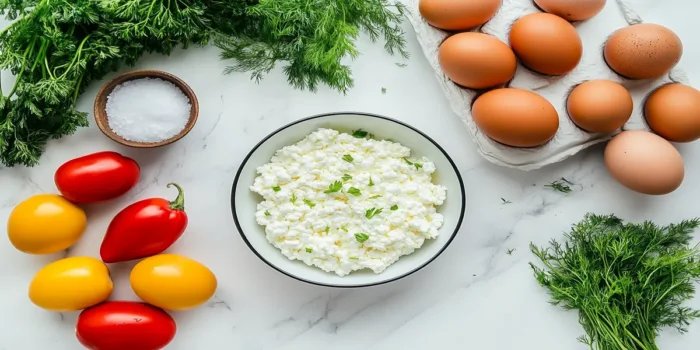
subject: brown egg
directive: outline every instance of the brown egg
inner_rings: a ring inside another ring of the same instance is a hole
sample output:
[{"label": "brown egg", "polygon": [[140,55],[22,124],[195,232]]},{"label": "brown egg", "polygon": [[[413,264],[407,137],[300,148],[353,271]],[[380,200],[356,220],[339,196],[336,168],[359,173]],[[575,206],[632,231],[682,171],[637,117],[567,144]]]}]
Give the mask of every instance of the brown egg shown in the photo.
[{"label": "brown egg", "polygon": [[439,62],[446,75],[456,83],[467,88],[476,89],[484,89],[504,84],[514,76],[517,65],[515,56],[511,49],[501,40],[486,34],[471,32],[466,32],[453,35],[443,42],[439,50]]},{"label": "brown egg", "polygon": [[578,127],[589,132],[598,133],[606,133],[614,131],[622,127],[629,119],[633,110],[633,100],[629,92],[621,84],[606,80],[592,80],[583,83],[574,88],[567,99],[567,110],[570,118]]},{"label": "brown egg", "polygon": [[590,19],[599,13],[604,7],[606,3],[606,0],[534,0],[535,4],[544,11],[558,16],[570,21],[580,21]]},{"label": "brown egg", "polygon": [[581,40],[576,30],[569,22],[555,15],[544,13],[537,13],[524,16],[516,21],[512,26],[509,37],[510,44],[516,56],[520,59],[522,64],[534,71],[548,75],[561,75],[569,72],[577,66],[582,56],[583,49]]},{"label": "brown egg", "polygon": [[452,31],[465,30],[480,26],[492,18],[496,13],[501,5],[501,0],[419,0],[419,10],[424,19],[431,25],[438,28]]},{"label": "brown egg", "polygon": [[680,84],[668,84],[654,91],[647,99],[645,105],[645,116],[648,124],[652,130],[667,140],[674,142],[691,142],[700,138],[700,91],[688,86]]},{"label": "brown egg", "polygon": [[533,147],[541,145],[552,139],[558,130],[559,120],[557,112],[550,102],[536,93],[526,90],[511,88],[504,88],[490,91],[477,98],[472,107],[472,115],[475,122],[482,132],[492,139],[503,144],[516,147]]},{"label": "brown egg", "polygon": [[679,37],[674,32],[667,28],[656,24],[636,24],[616,31],[607,41],[604,48],[604,57],[609,67],[621,76],[633,79],[646,79],[659,77],[669,72],[679,61],[683,52],[683,47]]},{"label": "brown egg", "polygon": [[606,165],[613,178],[629,189],[640,193],[652,195],[662,195],[675,191],[681,184],[684,177],[684,166],[682,157],[672,144],[655,134],[645,131],[624,131],[613,138],[606,146],[604,156]]}]

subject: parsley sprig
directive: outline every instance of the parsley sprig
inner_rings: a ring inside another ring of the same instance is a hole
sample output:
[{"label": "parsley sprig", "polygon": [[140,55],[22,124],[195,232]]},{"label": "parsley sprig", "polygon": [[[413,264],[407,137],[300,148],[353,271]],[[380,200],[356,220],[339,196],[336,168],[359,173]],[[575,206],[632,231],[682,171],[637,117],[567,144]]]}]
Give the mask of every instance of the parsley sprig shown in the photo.
[{"label": "parsley sprig", "polygon": [[355,196],[360,196],[361,194],[361,193],[360,189],[354,187],[350,187],[347,192]]},{"label": "parsley sprig", "polygon": [[352,135],[353,137],[358,138],[365,138],[369,137],[370,139],[374,138],[374,135],[362,129],[357,129],[359,130],[353,130]]},{"label": "parsley sprig", "polygon": [[367,219],[371,219],[375,216],[379,214],[384,210],[380,208],[371,208],[366,211],[365,215]]},{"label": "parsley sprig", "polygon": [[356,130],[353,130],[352,135],[353,137],[358,138],[365,138],[369,134],[368,132],[363,130],[364,129],[360,129]]},{"label": "parsley sprig", "polygon": [[369,235],[368,235],[364,233],[357,233],[354,235],[356,239],[359,243],[363,243],[369,239]]},{"label": "parsley sprig", "polygon": [[324,193],[328,194],[337,192],[341,191],[343,184],[341,181],[336,181],[332,183],[329,186],[328,190],[324,191]]}]

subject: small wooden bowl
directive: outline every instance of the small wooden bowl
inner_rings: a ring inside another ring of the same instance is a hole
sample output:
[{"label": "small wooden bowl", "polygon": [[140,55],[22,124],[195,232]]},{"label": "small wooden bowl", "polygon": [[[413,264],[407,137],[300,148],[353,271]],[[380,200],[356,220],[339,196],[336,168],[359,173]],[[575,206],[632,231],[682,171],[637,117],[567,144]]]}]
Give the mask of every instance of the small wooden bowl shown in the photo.
[{"label": "small wooden bowl", "polygon": [[[193,90],[181,79],[169,73],[155,70],[137,70],[122,74],[116,77],[102,86],[97,95],[94,105],[94,117],[98,127],[104,135],[116,142],[126,146],[138,148],[154,148],[170,144],[184,137],[194,126],[197,120],[199,111],[199,107],[197,98]],[[186,95],[190,102],[191,108],[189,119],[183,130],[178,134],[168,139],[162,141],[147,143],[127,140],[118,135],[109,127],[108,118],[106,111],[107,98],[115,88],[124,82],[143,78],[156,78],[170,82],[179,88]]]}]

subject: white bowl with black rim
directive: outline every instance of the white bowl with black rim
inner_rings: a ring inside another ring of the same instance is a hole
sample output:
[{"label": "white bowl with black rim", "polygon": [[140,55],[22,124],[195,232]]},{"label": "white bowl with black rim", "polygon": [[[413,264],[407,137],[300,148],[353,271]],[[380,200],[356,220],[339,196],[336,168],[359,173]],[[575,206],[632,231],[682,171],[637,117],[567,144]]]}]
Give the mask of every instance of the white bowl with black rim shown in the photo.
[{"label": "white bowl with black rim", "polygon": [[[233,184],[231,199],[233,218],[241,237],[254,254],[271,267],[284,274],[301,281],[323,286],[351,288],[377,285],[397,280],[407,276],[426,266],[434,260],[445,250],[455,237],[462,223],[466,207],[466,199],[464,185],[456,165],[444,149],[434,140],[414,127],[393,119],[373,114],[349,112],[340,112],[309,117],[289,124],[273,132],[256,145],[245,158],[239,168]],[[260,195],[251,191],[250,187],[258,175],[255,169],[268,163],[276,151],[299,141],[320,128],[327,128],[349,133],[353,130],[361,129],[371,131],[377,139],[390,139],[411,149],[411,158],[419,158],[425,156],[435,164],[437,170],[433,175],[433,182],[447,187],[447,200],[436,209],[444,216],[444,223],[437,238],[426,241],[423,246],[411,254],[403,256],[381,273],[377,274],[367,269],[354,272],[344,277],[307,265],[302,261],[290,260],[267,240],[264,227],[256,223],[255,214],[258,203],[264,200]]]}]

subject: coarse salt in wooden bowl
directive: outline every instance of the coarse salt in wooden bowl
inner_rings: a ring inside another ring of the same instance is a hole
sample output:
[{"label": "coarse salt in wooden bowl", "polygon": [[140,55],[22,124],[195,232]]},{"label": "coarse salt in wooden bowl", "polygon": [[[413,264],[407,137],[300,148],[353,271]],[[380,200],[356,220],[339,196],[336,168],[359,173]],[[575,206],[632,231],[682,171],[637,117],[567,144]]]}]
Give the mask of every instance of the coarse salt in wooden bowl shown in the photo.
[{"label": "coarse salt in wooden bowl", "polygon": [[[170,144],[175,142],[187,135],[194,126],[197,120],[199,111],[199,107],[197,98],[193,90],[181,79],[169,73],[156,70],[137,70],[121,74],[103,85],[99,91],[95,100],[94,107],[94,117],[98,127],[102,133],[114,141],[129,147],[142,148],[154,148]],[[165,140],[154,142],[143,142],[128,140],[118,135],[110,128],[106,108],[108,97],[116,87],[128,81],[134,80],[146,78],[160,79],[171,83],[181,90],[188,99],[191,107],[189,118],[184,128],[176,135]]]}]

